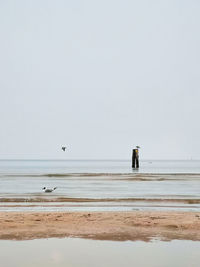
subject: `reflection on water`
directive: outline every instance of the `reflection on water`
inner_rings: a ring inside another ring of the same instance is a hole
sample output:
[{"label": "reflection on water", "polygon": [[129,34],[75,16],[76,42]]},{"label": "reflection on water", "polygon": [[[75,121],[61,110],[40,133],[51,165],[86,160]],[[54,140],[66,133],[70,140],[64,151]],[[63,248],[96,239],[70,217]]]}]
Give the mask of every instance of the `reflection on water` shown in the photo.
[{"label": "reflection on water", "polygon": [[101,241],[97,241],[81,239],[40,239],[42,240],[22,241],[0,241],[1,250],[0,251],[1,267],[42,267],[46,266],[50,267],[54,266],[65,267],[128,267],[132,266],[153,267],[198,267],[200,260],[200,242],[188,241],[176,241],[166,242],[156,241],[147,243],[143,242],[123,242]]}]

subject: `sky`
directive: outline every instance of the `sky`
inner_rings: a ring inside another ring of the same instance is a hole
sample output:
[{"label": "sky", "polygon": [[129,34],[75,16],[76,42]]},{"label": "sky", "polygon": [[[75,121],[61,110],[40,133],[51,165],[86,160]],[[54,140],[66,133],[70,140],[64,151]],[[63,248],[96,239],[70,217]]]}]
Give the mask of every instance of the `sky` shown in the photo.
[{"label": "sky", "polygon": [[[0,159],[130,159],[133,147],[141,145],[140,159],[200,159],[200,35],[200,2],[196,0],[150,0],[103,0],[99,1],[89,0],[76,0],[72,1],[62,0],[0,0]],[[60,146],[67,146],[67,151],[63,152]]]}]

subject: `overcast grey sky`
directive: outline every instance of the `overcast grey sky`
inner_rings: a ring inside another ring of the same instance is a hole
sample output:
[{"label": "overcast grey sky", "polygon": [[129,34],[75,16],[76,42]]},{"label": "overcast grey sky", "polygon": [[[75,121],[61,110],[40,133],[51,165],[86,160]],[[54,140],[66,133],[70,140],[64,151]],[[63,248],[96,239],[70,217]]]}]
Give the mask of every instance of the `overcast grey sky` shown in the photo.
[{"label": "overcast grey sky", "polygon": [[[100,0],[76,0],[72,1],[62,0],[0,0],[0,124],[0,158],[16,158],[88,159],[127,159],[131,157],[131,150],[136,144],[141,146],[141,159],[175,159],[200,158],[200,27],[200,1],[196,0]],[[61,144],[69,147],[68,152],[61,151]]]}]

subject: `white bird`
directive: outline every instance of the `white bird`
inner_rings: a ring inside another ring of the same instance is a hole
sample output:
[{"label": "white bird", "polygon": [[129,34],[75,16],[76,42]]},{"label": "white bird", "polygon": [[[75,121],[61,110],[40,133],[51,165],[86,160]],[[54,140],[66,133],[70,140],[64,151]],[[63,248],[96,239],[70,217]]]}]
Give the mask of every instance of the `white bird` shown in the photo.
[{"label": "white bird", "polygon": [[41,190],[44,190],[45,193],[50,193],[54,191],[57,187],[55,187],[51,189],[45,187]]}]

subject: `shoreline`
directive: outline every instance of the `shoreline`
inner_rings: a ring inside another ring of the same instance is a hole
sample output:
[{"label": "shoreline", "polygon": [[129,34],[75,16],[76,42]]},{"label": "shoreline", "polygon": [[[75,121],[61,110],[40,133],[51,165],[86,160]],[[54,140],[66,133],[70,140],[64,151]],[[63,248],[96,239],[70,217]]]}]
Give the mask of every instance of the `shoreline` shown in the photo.
[{"label": "shoreline", "polygon": [[0,198],[0,204],[2,205],[8,203],[28,203],[32,204],[37,203],[86,203],[105,203],[103,202],[110,203],[110,202],[117,203],[127,203],[125,202],[132,203],[139,202],[168,203],[174,203],[195,204],[200,204],[200,198],[178,198],[178,196],[173,198],[165,197],[156,198],[140,197],[118,198],[86,198],[68,197],[52,196],[51,194],[51,197],[40,196],[40,197],[36,196],[36,197],[7,197]]},{"label": "shoreline", "polygon": [[73,237],[100,240],[126,241],[130,240],[134,241],[138,240],[143,241],[150,241],[153,239],[159,239],[164,241],[168,241],[176,239],[183,240],[189,240],[200,241],[200,212],[188,212],[166,211],[145,211],[115,212],[112,211],[108,212],[0,212],[0,240],[27,240],[43,238],[56,238]]}]

